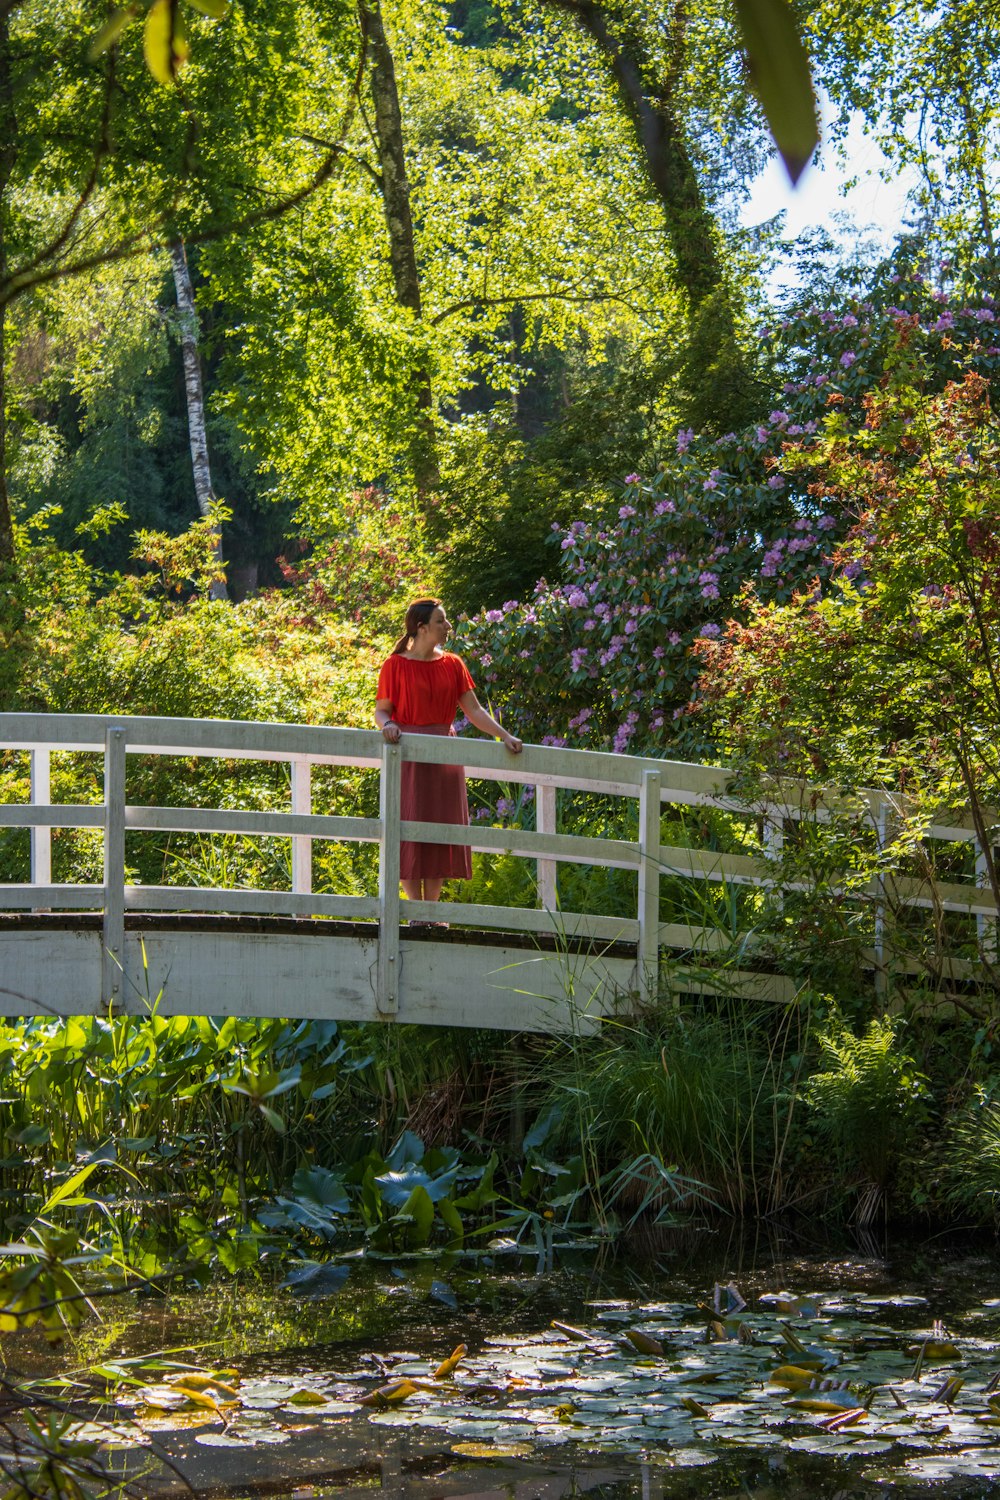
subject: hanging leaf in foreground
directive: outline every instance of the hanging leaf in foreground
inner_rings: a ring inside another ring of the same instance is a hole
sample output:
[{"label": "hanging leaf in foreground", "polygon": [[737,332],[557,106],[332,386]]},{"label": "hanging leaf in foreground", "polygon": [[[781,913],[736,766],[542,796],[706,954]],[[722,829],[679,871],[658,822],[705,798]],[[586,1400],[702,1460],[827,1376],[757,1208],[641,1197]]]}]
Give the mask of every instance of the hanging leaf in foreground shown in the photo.
[{"label": "hanging leaf in foreground", "polygon": [[793,183],[797,181],[819,142],[817,105],[807,56],[788,0],[735,0],[736,15],[746,48],[752,81],[777,146]]}]

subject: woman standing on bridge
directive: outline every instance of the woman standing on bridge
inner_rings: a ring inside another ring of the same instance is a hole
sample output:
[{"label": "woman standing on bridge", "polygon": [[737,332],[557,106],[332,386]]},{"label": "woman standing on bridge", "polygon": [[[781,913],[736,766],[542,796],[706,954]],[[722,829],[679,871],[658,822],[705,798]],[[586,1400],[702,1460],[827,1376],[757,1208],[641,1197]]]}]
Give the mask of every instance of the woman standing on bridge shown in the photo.
[{"label": "woman standing on bridge", "polygon": [[[380,670],[374,718],[387,743],[398,743],[402,732],[455,736],[454,721],[458,707],[475,727],[500,739],[512,753],[520,753],[523,743],[504,729],[479,704],[471,676],[460,657],[443,649],[452,630],[443,605],[438,599],[420,599],[408,607],[403,633]],[[463,767],[402,761],[401,819],[469,825],[469,815]],[[439,901],[444,879],[471,877],[471,852],[468,846],[401,841],[400,872],[404,893],[411,900]]]}]

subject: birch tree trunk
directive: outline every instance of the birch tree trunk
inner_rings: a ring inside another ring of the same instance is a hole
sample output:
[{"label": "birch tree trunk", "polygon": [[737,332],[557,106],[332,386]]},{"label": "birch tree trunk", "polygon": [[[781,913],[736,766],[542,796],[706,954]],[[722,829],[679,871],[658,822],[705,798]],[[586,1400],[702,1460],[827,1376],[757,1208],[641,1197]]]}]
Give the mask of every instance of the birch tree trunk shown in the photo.
[{"label": "birch tree trunk", "polygon": [[[16,157],[17,124],[14,107],[13,74],[9,29],[9,8],[3,7],[0,11],[0,205],[5,200]],[[10,580],[16,572],[14,536],[7,485],[7,442],[5,364],[6,352],[7,307],[6,303],[0,309],[0,579]],[[7,271],[7,250],[3,215],[0,211],[0,286],[5,282]]]},{"label": "birch tree trunk", "polygon": [[[385,31],[379,0],[359,0],[359,16],[368,51],[370,85],[379,158],[383,206],[389,240],[390,260],[397,305],[410,311],[419,322],[422,316],[421,290],[405,156],[402,116],[393,57]],[[414,476],[418,492],[423,498],[436,488],[440,479],[433,411],[433,387],[428,363],[424,359],[412,370],[411,389],[416,412],[415,432],[412,447]]]},{"label": "birch tree trunk", "polygon": [[[176,296],[185,381],[189,436],[196,498],[201,515],[206,518],[216,497],[212,485],[206,428],[202,374],[198,344],[199,324],[184,244],[179,242],[170,247],[170,252]],[[210,586],[209,597],[213,599],[229,599],[225,581],[221,577]],[[220,534],[216,532],[214,542],[215,556],[221,573],[224,568]]]}]

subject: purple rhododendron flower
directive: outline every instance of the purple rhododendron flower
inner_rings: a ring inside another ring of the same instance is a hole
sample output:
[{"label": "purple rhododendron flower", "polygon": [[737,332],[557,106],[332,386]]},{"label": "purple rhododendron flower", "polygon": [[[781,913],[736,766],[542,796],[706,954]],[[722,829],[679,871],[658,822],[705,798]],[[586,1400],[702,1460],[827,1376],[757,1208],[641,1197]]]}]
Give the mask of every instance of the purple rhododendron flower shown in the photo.
[{"label": "purple rhododendron flower", "polygon": [[857,356],[854,351],[848,350],[841,355],[839,362],[842,368],[848,369],[856,362]]},{"label": "purple rhododendron flower", "polygon": [[699,629],[699,636],[705,638],[713,639],[721,636],[722,632],[721,628],[718,624],[712,623],[708,623]]},{"label": "purple rhododendron flower", "polygon": [[630,505],[625,505],[620,508],[618,514],[621,519],[627,519],[636,515],[636,509]]},{"label": "purple rhododendron flower", "polygon": [[770,477],[767,482],[767,488],[774,490],[779,490],[784,488],[784,478],[780,475],[775,474]]},{"label": "purple rhododendron flower", "polygon": [[638,473],[629,474],[625,479],[625,485],[631,485],[640,483],[641,477]]}]

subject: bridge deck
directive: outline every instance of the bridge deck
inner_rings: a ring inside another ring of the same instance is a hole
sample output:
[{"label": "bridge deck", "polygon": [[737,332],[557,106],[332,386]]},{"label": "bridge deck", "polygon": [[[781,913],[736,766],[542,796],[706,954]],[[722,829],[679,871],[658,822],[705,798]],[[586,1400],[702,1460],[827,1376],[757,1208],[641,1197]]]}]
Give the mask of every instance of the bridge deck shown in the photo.
[{"label": "bridge deck", "polygon": [[[752,804],[739,801],[725,769],[629,756],[531,745],[517,758],[492,741],[412,735],[389,747],[377,733],[336,727],[108,716],[0,714],[0,748],[30,756],[29,801],[0,801],[0,829],[25,829],[31,842],[31,879],[0,886],[0,1014],[95,1014],[107,1007],[142,1011],[155,1002],[164,1013],[311,1016],[554,1031],[592,1027],[628,995],[721,990],[787,1001],[795,987],[750,957],[712,977],[712,964],[733,954],[730,936],[709,920],[661,920],[661,880],[691,892],[695,886],[775,888],[782,840],[797,820],[830,818],[845,803],[839,794],[777,780]],[[407,903],[406,916],[450,919],[450,931],[401,926],[399,843],[405,839],[466,843],[473,851],[516,856],[535,865],[537,906]],[[175,834],[211,838],[285,840],[291,889],[130,884],[127,840]],[[883,917],[893,907],[962,913],[995,952],[996,909],[970,819],[948,810],[929,818],[923,837],[973,849],[975,872],[949,881],[882,875],[850,898],[870,901],[875,913],[872,963],[877,971],[913,960],[892,954]],[[536,827],[474,825],[466,828],[400,821],[402,760],[464,765],[470,776],[533,788]],[[287,775],[285,807],[153,806],[127,801],[137,785],[127,758],[220,762],[231,769],[252,761],[273,762]],[[566,863],[628,872],[635,905],[625,916],[559,909],[557,869]],[[362,895],[312,890],[315,842],[377,845],[378,893]],[[316,811],[312,792],[315,767],[367,769],[380,777],[377,817]],[[665,842],[663,812],[686,807],[717,808],[751,836],[729,851]],[[615,836],[560,832],[556,792],[563,789],[632,803]],[[103,881],[89,884],[54,881],[52,830],[78,829],[103,838]],[[74,803],[52,802],[52,768],[96,752],[103,756],[103,791]],[[880,850],[905,810],[882,793],[862,792],[854,801]]]}]

